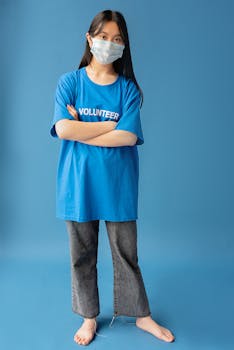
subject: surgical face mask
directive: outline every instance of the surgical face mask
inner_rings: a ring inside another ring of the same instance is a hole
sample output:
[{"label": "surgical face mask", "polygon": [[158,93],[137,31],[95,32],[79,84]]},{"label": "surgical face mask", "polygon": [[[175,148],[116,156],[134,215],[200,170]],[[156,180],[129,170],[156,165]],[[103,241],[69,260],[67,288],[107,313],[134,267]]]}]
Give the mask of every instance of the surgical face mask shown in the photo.
[{"label": "surgical face mask", "polygon": [[105,40],[94,38],[92,38],[93,45],[92,46],[90,50],[90,51],[95,57],[99,63],[104,64],[108,64],[113,62],[119,58],[121,58],[125,47],[125,45],[122,45]]}]

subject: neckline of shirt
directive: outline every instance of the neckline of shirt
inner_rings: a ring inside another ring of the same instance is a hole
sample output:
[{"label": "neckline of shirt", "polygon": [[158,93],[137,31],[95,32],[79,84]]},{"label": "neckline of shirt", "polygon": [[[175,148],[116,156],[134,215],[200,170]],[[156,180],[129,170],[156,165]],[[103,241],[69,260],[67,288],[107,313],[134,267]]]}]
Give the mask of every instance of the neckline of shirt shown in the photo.
[{"label": "neckline of shirt", "polygon": [[104,84],[104,85],[96,83],[92,80],[91,79],[88,75],[87,71],[86,70],[86,66],[84,66],[83,68],[82,66],[83,74],[86,80],[90,83],[95,86],[104,87],[108,87],[112,86],[118,82],[120,78],[120,73],[118,76],[116,80],[112,83],[108,84]]}]

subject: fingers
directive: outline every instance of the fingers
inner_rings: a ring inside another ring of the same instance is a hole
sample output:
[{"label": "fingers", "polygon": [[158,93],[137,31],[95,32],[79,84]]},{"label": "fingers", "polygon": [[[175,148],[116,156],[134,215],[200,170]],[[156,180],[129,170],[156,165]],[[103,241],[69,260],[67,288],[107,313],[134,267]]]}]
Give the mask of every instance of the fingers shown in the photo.
[{"label": "fingers", "polygon": [[78,114],[75,108],[71,105],[67,104],[67,108],[69,112],[72,116],[78,120]]},{"label": "fingers", "polygon": [[73,105],[67,104],[67,107],[70,108],[75,109]]},{"label": "fingers", "polygon": [[77,113],[76,109],[71,105],[67,104],[67,109],[70,111],[76,112]]}]

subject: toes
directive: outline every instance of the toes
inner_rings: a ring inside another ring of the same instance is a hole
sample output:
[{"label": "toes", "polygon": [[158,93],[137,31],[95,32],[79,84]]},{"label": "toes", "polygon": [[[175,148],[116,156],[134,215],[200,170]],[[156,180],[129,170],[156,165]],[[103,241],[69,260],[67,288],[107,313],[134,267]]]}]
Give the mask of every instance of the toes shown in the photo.
[{"label": "toes", "polygon": [[171,332],[167,330],[165,330],[163,331],[166,336],[169,337],[171,336]]},{"label": "toes", "polygon": [[172,341],[174,338],[170,331],[166,332],[164,332],[164,339],[168,341]]},{"label": "toes", "polygon": [[174,336],[173,335],[169,330],[166,335],[167,335],[168,339],[172,340],[173,338],[174,340]]},{"label": "toes", "polygon": [[[74,336],[74,341],[79,344],[84,345],[88,345],[91,341],[93,338],[95,334],[94,334],[95,332],[90,332],[91,329],[87,330],[88,329],[84,330],[84,334],[83,332],[82,334],[83,330],[79,329],[80,330],[76,332]],[[92,335],[90,334],[92,333]]]},{"label": "toes", "polygon": [[160,327],[160,330],[159,328],[157,336],[159,339],[169,342],[167,341],[171,341],[172,337],[172,335],[170,331],[163,327]]},{"label": "toes", "polygon": [[167,337],[172,338],[173,336],[173,335],[169,329],[162,327],[161,327],[163,331],[163,332]]},{"label": "toes", "polygon": [[83,338],[77,335],[75,335],[74,338],[75,342],[82,345],[86,345],[90,343],[88,342],[90,342],[92,338]]},{"label": "toes", "polygon": [[78,335],[77,334],[74,336],[74,340],[75,342],[80,344],[82,342],[82,338]]}]

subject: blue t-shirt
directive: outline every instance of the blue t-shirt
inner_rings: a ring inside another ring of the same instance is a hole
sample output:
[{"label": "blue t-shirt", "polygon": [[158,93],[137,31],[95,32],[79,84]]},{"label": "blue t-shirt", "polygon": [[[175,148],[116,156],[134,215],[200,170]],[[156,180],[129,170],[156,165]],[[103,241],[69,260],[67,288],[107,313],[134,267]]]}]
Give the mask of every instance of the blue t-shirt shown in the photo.
[{"label": "blue t-shirt", "polygon": [[144,143],[140,117],[140,94],[134,82],[123,75],[119,74],[115,82],[105,85],[98,84],[91,80],[86,71],[86,66],[82,68],[65,73],[59,77],[55,95],[54,114],[50,132],[53,137],[58,137],[54,126],[57,121],[65,118],[75,120],[69,113],[66,106],[70,104],[76,108],[80,121],[92,122],[112,120],[117,122],[115,129],[129,131],[137,134],[137,143],[133,146],[108,147],[89,145],[81,142],[61,139],[61,143],[58,163],[56,185],[56,217],[61,219],[82,222],[93,220],[124,221],[134,220],[138,219],[138,196],[139,162],[137,145]]}]

